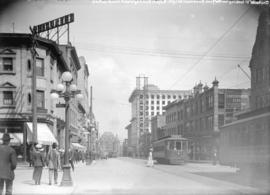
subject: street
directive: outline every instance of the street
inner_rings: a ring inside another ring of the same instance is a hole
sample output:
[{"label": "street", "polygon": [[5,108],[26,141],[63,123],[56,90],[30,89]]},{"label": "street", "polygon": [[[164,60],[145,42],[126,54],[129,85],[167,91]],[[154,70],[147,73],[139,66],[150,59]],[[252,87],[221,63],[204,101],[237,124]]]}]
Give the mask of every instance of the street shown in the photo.
[{"label": "street", "polygon": [[[27,167],[18,167],[14,184],[14,194],[99,194],[168,194],[251,194],[269,194],[269,189],[251,187],[249,186],[236,184],[236,182],[230,182],[201,175],[201,173],[217,173],[217,172],[226,174],[235,172],[235,168],[220,166],[221,165],[214,166],[210,164],[190,163],[182,166],[164,165],[156,165],[153,167],[146,167],[146,160],[127,158],[113,158],[106,160],[97,160],[96,163],[90,165],[90,166],[80,163],[76,165],[75,170],[72,174],[74,185],[71,187],[63,187],[56,185],[48,186],[48,170],[44,169],[40,186],[35,186],[31,180],[32,173],[32,169]],[[58,183],[60,183],[62,176],[60,171]]]}]

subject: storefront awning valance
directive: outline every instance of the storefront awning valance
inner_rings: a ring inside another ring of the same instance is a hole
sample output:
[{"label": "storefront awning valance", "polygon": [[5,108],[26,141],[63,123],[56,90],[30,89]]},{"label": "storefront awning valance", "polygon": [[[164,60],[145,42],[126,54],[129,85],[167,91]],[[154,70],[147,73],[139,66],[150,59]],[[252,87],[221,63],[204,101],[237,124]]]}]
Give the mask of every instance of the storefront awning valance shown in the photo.
[{"label": "storefront awning valance", "polygon": [[84,152],[86,149],[86,147],[78,143],[71,143],[72,147],[73,148],[78,150],[82,150],[81,151],[83,150]]},{"label": "storefront awning valance", "polygon": [[[43,123],[37,123],[37,139],[38,143],[40,143],[46,145],[51,145],[53,143],[57,143],[58,145],[58,142],[51,131],[47,124]],[[27,122],[28,132],[27,139],[28,141],[32,141],[33,128],[31,127],[33,126],[32,122]]]}]

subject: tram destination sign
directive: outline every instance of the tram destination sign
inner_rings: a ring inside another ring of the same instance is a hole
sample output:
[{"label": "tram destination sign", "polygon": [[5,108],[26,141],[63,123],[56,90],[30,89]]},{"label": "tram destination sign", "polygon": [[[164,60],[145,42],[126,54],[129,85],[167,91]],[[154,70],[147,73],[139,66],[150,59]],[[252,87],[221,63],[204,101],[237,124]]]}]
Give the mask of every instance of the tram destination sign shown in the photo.
[{"label": "tram destination sign", "polygon": [[35,33],[39,33],[47,31],[58,27],[61,26],[74,22],[74,13],[72,13],[67,15],[66,15],[56,19],[52,20],[48,22],[43,23],[39,25],[34,26],[33,29],[33,30]]}]

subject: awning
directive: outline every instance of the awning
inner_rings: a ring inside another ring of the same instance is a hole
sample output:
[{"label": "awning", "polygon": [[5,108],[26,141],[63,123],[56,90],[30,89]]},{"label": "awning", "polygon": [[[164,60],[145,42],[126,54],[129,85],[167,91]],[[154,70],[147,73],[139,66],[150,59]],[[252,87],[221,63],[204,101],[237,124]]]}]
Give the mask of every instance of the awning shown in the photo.
[{"label": "awning", "polygon": [[[10,137],[14,139],[11,139],[10,141],[10,145],[15,146],[21,146],[19,145],[23,144],[23,133],[9,133]],[[0,133],[0,137],[2,138],[3,134],[4,133]],[[2,144],[2,140],[0,140],[0,144]]]},{"label": "awning", "polygon": [[81,150],[85,151],[86,149],[86,147],[78,143],[71,143],[72,148],[79,150],[80,150],[83,151]]},{"label": "awning", "polygon": [[[53,143],[57,143],[58,145],[58,142],[54,136],[50,129],[46,123],[37,123],[37,139],[38,143],[40,143],[44,145],[51,145]],[[32,122],[27,122],[28,132],[27,139],[28,141],[32,141],[32,134],[33,132],[32,125],[33,127]]]}]

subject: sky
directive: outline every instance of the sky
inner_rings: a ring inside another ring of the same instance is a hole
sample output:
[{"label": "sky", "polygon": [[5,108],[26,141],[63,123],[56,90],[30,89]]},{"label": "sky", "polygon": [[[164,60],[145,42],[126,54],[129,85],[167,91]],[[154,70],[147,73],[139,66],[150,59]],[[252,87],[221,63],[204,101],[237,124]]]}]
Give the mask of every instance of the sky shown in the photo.
[{"label": "sky", "polygon": [[195,84],[201,82],[210,86],[215,77],[219,82],[220,88],[250,88],[250,79],[237,67],[238,63],[249,74],[249,62],[255,40],[259,13],[254,5],[222,3],[191,3],[187,1],[161,0],[157,1],[149,0],[134,1],[84,0],[21,0],[4,6],[0,11],[0,32],[5,32],[30,33],[29,26],[37,25],[71,13],[75,14],[75,22],[70,24],[70,38],[72,45],[76,48],[78,56],[84,56],[90,71],[89,86],[93,86],[93,109],[96,119],[99,123],[100,132],[111,131],[121,139],[127,138],[127,133],[125,129],[131,118],[131,105],[127,100],[135,88],[137,76],[147,76],[149,84],[154,84],[164,90],[191,90]]}]

